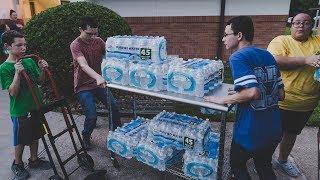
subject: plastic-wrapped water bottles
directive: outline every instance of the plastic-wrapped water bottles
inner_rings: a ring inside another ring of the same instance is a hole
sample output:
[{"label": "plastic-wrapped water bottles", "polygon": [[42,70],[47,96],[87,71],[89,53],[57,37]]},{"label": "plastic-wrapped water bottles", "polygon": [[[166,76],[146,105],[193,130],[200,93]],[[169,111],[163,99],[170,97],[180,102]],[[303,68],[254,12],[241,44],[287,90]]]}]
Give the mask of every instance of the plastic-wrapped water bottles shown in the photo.
[{"label": "plastic-wrapped water bottles", "polygon": [[206,154],[209,158],[216,159],[218,157],[219,145],[220,138],[219,134],[215,133],[212,131],[207,131],[209,132],[205,135],[204,142],[204,149]]},{"label": "plastic-wrapped water bottles", "polygon": [[159,62],[145,61],[131,61],[129,65],[129,76],[130,82],[129,84],[134,87],[140,88],[148,90],[159,91],[165,90],[166,88],[164,79],[166,76],[167,70],[168,72],[169,65],[168,61]]},{"label": "plastic-wrapped water bottles", "polygon": [[172,166],[170,165],[174,164],[182,159],[183,151],[181,150],[177,150],[173,147],[171,146],[167,146],[164,144],[159,143],[155,143],[150,139],[147,138],[146,141],[141,141],[135,149],[134,154],[137,160],[153,167],[162,171],[165,171],[167,167]]},{"label": "plastic-wrapped water bottles", "polygon": [[167,90],[173,92],[201,97],[206,93],[216,88],[222,84],[223,80],[223,71],[224,67],[222,61],[218,61],[206,59],[190,59],[187,61],[181,61],[177,60],[171,62],[168,74]]},{"label": "plastic-wrapped water bottles", "polygon": [[107,82],[111,82],[116,84],[127,85],[128,85],[129,81],[129,77],[128,79],[129,74],[128,67],[129,67],[129,63],[127,59],[120,59],[113,57],[106,57],[106,59],[104,59],[101,65],[101,69],[102,75]]},{"label": "plastic-wrapped water bottles", "polygon": [[210,125],[208,121],[200,119],[196,117],[192,117],[175,113],[171,113],[164,111],[155,116],[148,125],[148,138],[153,139],[158,142],[162,142],[165,144],[173,146],[178,150],[185,149],[192,149],[198,152],[204,152],[204,138],[206,134],[210,129]]},{"label": "plastic-wrapped water bottles", "polygon": [[156,37],[148,36],[128,36],[124,35],[126,36],[117,36],[109,37],[106,42],[106,55],[114,57],[121,56],[121,57],[125,56],[129,57],[134,56],[138,56],[140,59],[145,60],[151,59],[153,61],[157,61],[157,62],[165,60],[167,55],[166,46],[166,40],[164,37],[154,36]]},{"label": "plastic-wrapped water bottles", "polygon": [[155,116],[152,120],[147,121],[144,119],[139,117],[129,123],[125,123],[122,127],[118,127],[115,131],[110,131],[107,140],[107,145],[108,149],[123,157],[128,158],[135,157],[137,160],[149,165],[162,171],[166,170],[170,166],[181,160],[183,155],[184,159],[184,171],[186,175],[195,178],[206,179],[214,178],[216,173],[216,160],[218,156],[219,142],[219,135],[213,132],[210,127],[209,122],[198,118],[164,111]]},{"label": "plastic-wrapped water bottles", "polygon": [[209,158],[205,155],[202,155],[193,151],[186,151],[183,157],[184,159],[184,163],[183,168],[184,174],[194,179],[207,179],[209,180],[216,179],[217,169],[217,159]]},{"label": "plastic-wrapped water bottles", "polygon": [[140,141],[144,140],[147,136],[147,121],[143,118],[138,117],[137,119],[133,120],[129,123],[125,123],[122,127],[118,127],[115,131],[109,131],[109,134],[107,140],[107,145],[108,149],[121,156],[127,158],[131,158],[133,157],[134,149],[138,144]]}]

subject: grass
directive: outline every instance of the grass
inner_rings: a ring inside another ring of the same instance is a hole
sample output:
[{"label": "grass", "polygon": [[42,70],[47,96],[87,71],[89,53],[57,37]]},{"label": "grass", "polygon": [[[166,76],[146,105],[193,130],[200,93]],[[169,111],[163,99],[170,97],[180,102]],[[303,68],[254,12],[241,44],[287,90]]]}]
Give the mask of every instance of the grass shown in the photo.
[{"label": "grass", "polygon": [[320,110],[320,103],[315,109],[307,124],[309,126],[319,126],[320,124],[319,125]]}]

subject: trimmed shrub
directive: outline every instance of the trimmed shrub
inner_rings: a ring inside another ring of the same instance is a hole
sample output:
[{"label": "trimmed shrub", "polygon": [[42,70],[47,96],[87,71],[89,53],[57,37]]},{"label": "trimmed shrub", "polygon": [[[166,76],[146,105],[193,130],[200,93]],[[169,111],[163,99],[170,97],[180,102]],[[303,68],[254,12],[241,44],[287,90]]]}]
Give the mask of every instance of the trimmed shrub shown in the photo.
[{"label": "trimmed shrub", "polygon": [[47,10],[36,15],[26,24],[24,31],[28,47],[28,51],[31,53],[36,53],[46,59],[49,64],[50,68],[54,73],[58,87],[66,97],[71,97],[73,93],[73,66],[71,53],[69,48],[70,44],[79,34],[80,19],[85,16],[95,17],[99,23],[99,36],[104,40],[111,36],[131,34],[131,29],[123,18],[111,10],[105,7],[86,2],[77,2],[58,6]]}]

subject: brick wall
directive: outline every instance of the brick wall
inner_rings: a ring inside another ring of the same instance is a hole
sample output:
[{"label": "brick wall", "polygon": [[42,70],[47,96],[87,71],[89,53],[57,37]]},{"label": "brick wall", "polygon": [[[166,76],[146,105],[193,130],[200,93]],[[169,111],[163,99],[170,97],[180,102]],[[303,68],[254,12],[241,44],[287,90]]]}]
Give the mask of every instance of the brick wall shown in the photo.
[{"label": "brick wall", "polygon": [[[216,54],[219,23],[219,16],[184,16],[182,17],[129,17],[125,18],[132,29],[134,35],[143,35],[164,36],[167,40],[167,46],[168,54],[177,55],[184,58],[192,58],[196,57],[207,58],[213,58]],[[254,44],[259,47],[266,48],[269,42],[277,35],[283,34],[285,27],[285,23],[287,19],[287,16],[252,16],[255,26],[255,37]],[[227,52],[223,49],[223,60],[227,59],[231,52]],[[232,17],[229,16],[224,19],[227,21]]]}]

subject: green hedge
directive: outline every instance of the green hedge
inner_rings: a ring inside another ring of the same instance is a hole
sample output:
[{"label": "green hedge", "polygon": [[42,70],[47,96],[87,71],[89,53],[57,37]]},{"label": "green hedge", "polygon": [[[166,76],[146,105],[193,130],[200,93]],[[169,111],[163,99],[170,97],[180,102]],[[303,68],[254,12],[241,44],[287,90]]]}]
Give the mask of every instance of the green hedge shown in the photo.
[{"label": "green hedge", "polygon": [[48,61],[49,65],[53,71],[60,90],[62,90],[65,96],[70,97],[73,93],[73,68],[71,52],[69,47],[71,42],[80,34],[78,28],[80,24],[80,19],[84,16],[89,16],[94,17],[98,20],[100,25],[99,30],[99,36],[105,40],[110,36],[132,34],[131,30],[126,21],[113,11],[105,7],[86,2],[77,2],[63,5],[52,8],[40,13],[32,18],[26,25],[24,33],[27,41],[28,49],[31,53],[38,53]]}]

